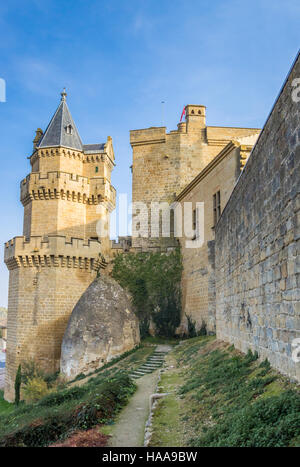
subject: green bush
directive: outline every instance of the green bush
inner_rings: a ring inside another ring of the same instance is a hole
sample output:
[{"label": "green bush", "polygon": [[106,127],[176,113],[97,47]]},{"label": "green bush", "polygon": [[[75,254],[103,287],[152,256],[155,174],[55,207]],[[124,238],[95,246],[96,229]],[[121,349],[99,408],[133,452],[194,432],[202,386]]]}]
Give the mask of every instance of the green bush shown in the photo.
[{"label": "green bush", "polygon": [[58,370],[56,373],[50,374],[45,373],[43,370],[38,367],[34,360],[28,360],[22,362],[22,382],[25,386],[26,385],[28,381],[33,379],[37,377],[43,379],[47,384],[48,388],[52,387],[58,378],[59,372]]},{"label": "green bush", "polygon": [[49,391],[47,384],[41,377],[36,376],[30,379],[28,379],[23,389],[24,398],[26,402],[35,402],[37,401],[46,395]]},{"label": "green bush", "polygon": [[207,327],[205,322],[203,320],[200,328],[200,329],[197,334],[199,336],[206,336],[207,334]]},{"label": "green bush", "polygon": [[40,406],[51,407],[57,406],[67,401],[72,400],[77,400],[81,398],[86,392],[86,388],[85,387],[81,387],[75,386],[75,387],[61,391],[54,392],[47,395],[40,400],[39,403]]},{"label": "green bush", "polygon": [[155,323],[157,335],[165,337],[172,337],[175,333],[176,329],[180,323],[181,311],[181,288],[182,260],[180,250],[176,249],[168,253],[154,253],[148,252],[120,254],[114,257],[112,275],[121,285],[129,291],[133,298],[134,307],[142,325],[141,330],[144,337],[148,334],[149,324],[151,317]]},{"label": "green bush", "polygon": [[190,316],[186,315],[187,321],[188,330],[187,328],[188,334],[188,336],[189,338],[193,338],[197,336],[196,325],[195,321],[193,320],[192,319]]}]

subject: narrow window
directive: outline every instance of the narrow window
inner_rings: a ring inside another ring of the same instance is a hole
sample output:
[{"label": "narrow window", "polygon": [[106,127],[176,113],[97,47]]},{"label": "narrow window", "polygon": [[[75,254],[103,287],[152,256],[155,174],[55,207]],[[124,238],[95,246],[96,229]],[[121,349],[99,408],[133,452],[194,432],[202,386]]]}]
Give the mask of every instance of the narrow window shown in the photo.
[{"label": "narrow window", "polygon": [[192,226],[194,233],[193,238],[192,236],[192,240],[195,240],[197,237],[197,230],[198,232],[197,225],[197,209],[193,209],[192,216]]},{"label": "narrow window", "polygon": [[99,167],[97,165],[95,168],[95,172],[98,173],[99,169]]},{"label": "narrow window", "polygon": [[73,133],[72,124],[71,126],[70,124],[66,126],[65,129],[66,133],[71,135]]},{"label": "narrow window", "polygon": [[197,219],[196,209],[193,209],[193,221],[192,219],[193,225],[193,230],[196,231],[196,227]]},{"label": "narrow window", "polygon": [[213,211],[214,223],[214,227],[215,227],[221,215],[221,207],[220,194],[220,190],[213,195]]}]

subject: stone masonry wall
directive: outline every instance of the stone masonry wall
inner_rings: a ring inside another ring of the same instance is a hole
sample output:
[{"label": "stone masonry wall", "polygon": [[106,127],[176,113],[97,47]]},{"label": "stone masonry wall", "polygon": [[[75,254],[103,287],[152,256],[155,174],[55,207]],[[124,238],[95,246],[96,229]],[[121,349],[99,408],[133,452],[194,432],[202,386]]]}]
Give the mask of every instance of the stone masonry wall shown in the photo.
[{"label": "stone masonry wall", "polygon": [[300,364],[295,362],[292,356],[294,339],[300,336],[300,260],[299,256],[300,244],[300,198],[299,194],[300,152],[300,103],[292,100],[292,83],[295,78],[300,78],[300,60],[299,55],[276,102],[258,141],[224,210],[216,230],[216,303],[217,337],[232,343],[244,353],[249,349],[257,350],[261,358],[268,358],[271,364],[280,371],[294,379],[300,380]]},{"label": "stone masonry wall", "polygon": [[[181,327],[182,332],[186,327],[186,316],[190,316],[198,331],[204,321],[209,332],[215,332],[215,261],[214,242],[215,238],[213,197],[215,193],[220,192],[220,209],[224,208],[231,194],[241,170],[242,166],[258,136],[258,133],[250,138],[243,138],[238,142],[228,144],[198,176],[188,185],[178,197],[183,212],[187,203],[191,203],[195,210],[197,201],[204,203],[204,242],[201,247],[197,246],[197,242],[187,242],[184,235],[180,240],[184,268],[182,278],[182,302],[183,313]],[[250,145],[245,146],[244,142]]]}]

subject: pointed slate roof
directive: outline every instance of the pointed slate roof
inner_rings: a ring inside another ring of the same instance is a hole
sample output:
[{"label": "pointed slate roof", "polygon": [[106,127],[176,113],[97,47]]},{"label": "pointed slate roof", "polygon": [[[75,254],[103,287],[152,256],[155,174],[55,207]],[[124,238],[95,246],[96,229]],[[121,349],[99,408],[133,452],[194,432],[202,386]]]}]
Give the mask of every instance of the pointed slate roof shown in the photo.
[{"label": "pointed slate roof", "polygon": [[65,90],[61,93],[62,98],[60,103],[47,128],[36,148],[56,147],[60,146],[83,151],[83,146],[79,134],[71,115],[66,102],[66,93]]}]

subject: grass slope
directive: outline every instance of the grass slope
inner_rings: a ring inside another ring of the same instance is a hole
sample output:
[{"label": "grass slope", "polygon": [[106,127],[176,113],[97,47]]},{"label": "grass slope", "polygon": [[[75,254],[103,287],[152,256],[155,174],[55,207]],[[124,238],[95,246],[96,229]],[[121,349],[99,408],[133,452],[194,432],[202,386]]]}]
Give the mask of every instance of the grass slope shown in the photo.
[{"label": "grass slope", "polygon": [[76,387],[55,392],[49,394],[35,404],[22,404],[12,412],[0,415],[0,446],[6,447],[13,446],[46,446],[58,440],[64,439],[72,435],[75,431],[88,429],[102,423],[107,423],[113,420],[121,408],[126,404],[129,397],[135,391],[136,386],[128,376],[120,374],[111,378],[100,376],[94,378],[88,383],[81,387]]},{"label": "grass slope", "polygon": [[270,368],[268,361],[259,362],[256,355],[250,352],[245,356],[226,344],[216,341],[214,337],[204,337],[191,339],[176,347],[168,356],[169,369],[162,375],[160,391],[171,393],[160,401],[154,415],[151,446],[282,446],[295,446],[299,445],[300,427],[300,397],[296,385],[289,383],[287,379]]},{"label": "grass slope", "polygon": [[14,409],[14,405],[9,403],[8,402],[4,400],[4,391],[2,390],[0,390],[0,415],[2,414],[6,414],[13,411]]}]

